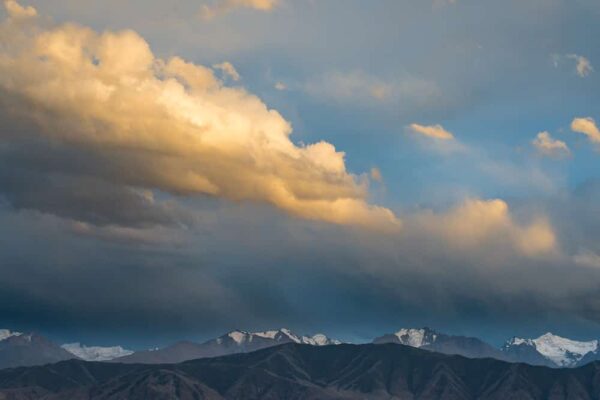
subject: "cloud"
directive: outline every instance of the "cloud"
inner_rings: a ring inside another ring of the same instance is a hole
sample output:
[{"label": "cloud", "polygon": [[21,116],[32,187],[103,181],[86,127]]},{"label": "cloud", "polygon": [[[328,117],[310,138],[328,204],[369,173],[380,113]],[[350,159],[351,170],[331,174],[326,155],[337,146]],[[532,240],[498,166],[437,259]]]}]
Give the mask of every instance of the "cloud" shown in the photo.
[{"label": "cloud", "polygon": [[587,117],[589,118],[576,118],[572,121],[571,126],[572,131],[586,135],[591,142],[595,144],[600,144],[600,131],[598,128],[594,119]]},{"label": "cloud", "polygon": [[429,212],[416,216],[416,225],[413,229],[424,232],[431,237],[442,237],[446,243],[459,249],[479,252],[497,249],[506,246],[525,256],[532,257],[555,255],[558,251],[557,246],[557,238],[551,225],[545,217],[534,218],[529,224],[521,224],[515,221],[506,202],[499,199],[492,200],[470,199],[444,214],[436,214]]},{"label": "cloud", "polygon": [[584,78],[590,75],[594,70],[594,69],[590,61],[585,57],[578,55],[574,54],[570,54],[565,57],[572,59],[576,61],[576,72],[580,77]]},{"label": "cloud", "polygon": [[278,91],[283,91],[287,90],[287,85],[286,85],[282,82],[277,82],[275,85],[275,89],[280,90]]},{"label": "cloud", "polygon": [[335,71],[318,78],[313,79],[304,85],[304,90],[309,94],[316,97],[341,103],[378,103],[382,104],[404,102],[412,102],[424,104],[439,96],[439,88],[433,82],[407,75],[400,77],[385,79],[370,75],[360,71],[345,72]]},{"label": "cloud", "polygon": [[590,251],[582,251],[577,254],[573,258],[576,264],[587,267],[596,268],[600,268],[600,255]]},{"label": "cloud", "polygon": [[[397,229],[401,223],[389,209],[368,204],[368,182],[347,172],[343,153],[325,141],[299,146],[290,141],[292,127],[277,111],[269,109],[260,99],[243,89],[224,86],[211,69],[176,57],[164,60],[155,56],[144,39],[131,30],[98,33],[89,28],[73,24],[30,27],[7,20],[0,27],[0,39],[6,44],[0,48],[0,135],[1,147],[18,170],[34,169],[38,177],[52,172],[104,182],[123,188],[161,191],[176,196],[210,196],[229,200],[267,203],[298,217],[346,225],[355,225],[377,229]],[[32,145],[43,148],[38,165],[30,165],[23,160]],[[59,151],[74,154],[76,163],[69,163],[57,156]],[[86,203],[91,213],[102,208],[91,199]],[[54,188],[48,188],[48,193],[40,193],[37,201],[42,203]],[[46,202],[43,211],[50,212],[58,205]]]},{"label": "cloud", "polygon": [[371,167],[370,175],[371,179],[377,182],[382,182],[383,180],[382,174],[379,168],[375,167],[373,167],[372,169]]},{"label": "cloud", "polygon": [[544,131],[545,132],[540,132],[532,142],[532,144],[540,154],[551,157],[562,157],[566,155],[570,154],[570,150],[565,142],[559,140],[553,139],[549,133]]},{"label": "cloud", "polygon": [[228,13],[240,8],[248,8],[260,11],[270,11],[278,5],[279,0],[217,0],[211,5],[204,5],[201,9],[200,14],[203,19],[209,20]]},{"label": "cloud", "polygon": [[450,132],[445,129],[439,124],[427,126],[414,123],[410,125],[409,124],[408,129],[414,133],[417,134],[436,139],[445,140],[454,140],[454,135]]},{"label": "cloud", "polygon": [[220,70],[227,76],[233,80],[234,81],[238,82],[241,78],[239,74],[235,68],[231,63],[227,62],[223,62],[223,63],[213,65],[213,68]]},{"label": "cloud", "polygon": [[5,0],[4,3],[7,12],[10,18],[16,19],[20,19],[36,17],[37,13],[36,9],[30,6],[24,7],[22,6],[14,0]]}]

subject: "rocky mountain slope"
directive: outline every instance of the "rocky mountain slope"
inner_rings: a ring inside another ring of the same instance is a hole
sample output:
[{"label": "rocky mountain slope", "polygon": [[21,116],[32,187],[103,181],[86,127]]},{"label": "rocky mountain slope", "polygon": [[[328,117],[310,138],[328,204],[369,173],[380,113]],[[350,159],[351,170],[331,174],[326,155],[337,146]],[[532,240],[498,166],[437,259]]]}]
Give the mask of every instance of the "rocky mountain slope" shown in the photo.
[{"label": "rocky mountain slope", "polygon": [[0,371],[0,397],[4,400],[31,400],[35,399],[58,400],[161,400],[166,399],[195,400],[203,399],[220,400],[285,399],[356,400],[360,399],[479,400],[564,399],[591,400],[600,398],[600,363],[593,363],[581,368],[561,369],[507,363],[491,359],[470,359],[458,356],[450,356],[396,344],[364,345],[311,346],[291,343],[254,352],[209,359],[200,359],[178,364],[160,365],[146,365],[103,363],[91,363],[78,360],[67,361],[48,366],[12,369]]},{"label": "rocky mountain slope", "polygon": [[321,334],[310,336],[299,336],[284,327],[284,329],[260,332],[233,331],[214,339],[201,343],[182,341],[161,349],[136,352],[130,355],[115,359],[114,362],[127,363],[157,364],[164,363],[176,363],[199,358],[215,357],[232,354],[250,352],[287,343],[307,344],[316,346],[320,346],[340,343]]}]

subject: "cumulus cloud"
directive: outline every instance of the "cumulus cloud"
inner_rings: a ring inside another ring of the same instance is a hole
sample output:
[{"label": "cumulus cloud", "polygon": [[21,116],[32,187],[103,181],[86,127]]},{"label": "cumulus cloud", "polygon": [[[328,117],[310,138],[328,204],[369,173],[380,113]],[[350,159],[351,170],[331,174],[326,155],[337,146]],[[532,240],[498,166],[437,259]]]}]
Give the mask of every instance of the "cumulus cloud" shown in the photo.
[{"label": "cumulus cloud", "polygon": [[204,5],[201,9],[200,14],[203,19],[208,20],[228,13],[239,8],[248,8],[260,11],[270,11],[278,5],[279,0],[217,0],[211,5]]},{"label": "cumulus cloud", "polygon": [[585,118],[576,118],[572,121],[571,126],[572,131],[586,135],[591,142],[595,144],[600,144],[600,131],[597,126],[595,120],[589,117]]},{"label": "cumulus cloud", "polygon": [[415,123],[412,124],[407,127],[413,133],[436,139],[445,140],[450,140],[454,139],[454,135],[450,132],[445,129],[439,124],[426,126]]},{"label": "cumulus cloud", "polygon": [[30,6],[24,7],[22,6],[14,0],[5,0],[4,3],[7,12],[10,17],[15,19],[19,19],[35,17],[38,15],[36,9]]},{"label": "cumulus cloud", "polygon": [[[9,19],[0,26],[0,71],[1,149],[27,149],[31,143],[45,147],[45,156],[39,164],[37,174],[44,174],[49,167],[60,169],[61,174],[99,180],[124,188],[157,190],[179,196],[206,195],[230,200],[268,203],[295,216],[339,224],[364,226],[377,229],[397,229],[400,223],[391,210],[367,203],[368,182],[347,172],[343,153],[327,142],[298,146],[290,140],[291,126],[277,111],[271,110],[257,97],[240,88],[227,87],[215,77],[212,69],[174,57],[165,60],[155,56],[144,39],[131,30],[98,33],[89,28],[73,24],[48,27],[17,23]],[[77,168],[54,157],[55,147],[77,155]],[[28,153],[12,151],[11,155]],[[54,160],[48,166],[45,160]]]},{"label": "cumulus cloud", "polygon": [[544,131],[545,132],[540,132],[532,142],[532,144],[540,154],[551,157],[562,157],[566,155],[570,154],[570,150],[565,142],[552,138],[548,132]]},{"label": "cumulus cloud", "polygon": [[500,249],[508,246],[522,255],[530,257],[547,256],[557,254],[557,239],[550,222],[544,217],[539,217],[527,224],[518,223],[512,215],[506,202],[499,199],[491,200],[469,199],[455,208],[443,214],[436,214],[432,212],[426,212],[416,217],[416,225],[413,229],[423,231],[432,237],[441,236],[445,242],[456,248],[473,251]]}]

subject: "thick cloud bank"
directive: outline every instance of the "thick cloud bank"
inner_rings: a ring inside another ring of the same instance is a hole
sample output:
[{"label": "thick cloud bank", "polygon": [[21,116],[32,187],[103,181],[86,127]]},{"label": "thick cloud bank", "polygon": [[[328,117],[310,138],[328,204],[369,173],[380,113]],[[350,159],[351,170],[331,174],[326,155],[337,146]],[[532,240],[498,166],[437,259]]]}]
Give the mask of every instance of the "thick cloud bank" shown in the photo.
[{"label": "thick cloud bank", "polygon": [[[401,224],[390,210],[368,204],[368,178],[358,178],[347,171],[343,154],[326,142],[298,146],[290,140],[291,126],[277,111],[269,109],[260,99],[241,88],[226,87],[215,76],[212,69],[174,57],[165,61],[155,56],[144,39],[132,31],[98,33],[88,28],[74,24],[55,26],[42,20],[34,9],[8,0],[5,4],[9,16],[0,29],[0,96],[2,115],[0,135],[0,156],[7,167],[15,170],[5,180],[20,174],[27,179],[53,174],[55,184],[45,181],[36,190],[64,194],[62,200],[49,203],[44,192],[32,194],[31,187],[23,183],[6,185],[14,191],[7,196],[19,205],[61,215],[59,208],[75,196],[78,204],[85,200],[84,192],[93,191],[97,184],[112,186],[111,191],[123,191],[139,203],[135,190],[158,190],[177,195],[209,195],[236,201],[264,202],[302,218],[388,230],[396,230]],[[105,208],[98,199],[88,205],[102,214]],[[96,215],[87,222],[109,218],[104,215]]]}]

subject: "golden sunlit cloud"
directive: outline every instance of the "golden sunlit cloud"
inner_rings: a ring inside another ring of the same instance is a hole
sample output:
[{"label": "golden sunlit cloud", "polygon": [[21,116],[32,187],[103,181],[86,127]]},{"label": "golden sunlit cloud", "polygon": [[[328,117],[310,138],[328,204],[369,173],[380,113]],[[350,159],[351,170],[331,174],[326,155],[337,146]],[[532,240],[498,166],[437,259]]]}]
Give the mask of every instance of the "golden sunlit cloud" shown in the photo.
[{"label": "golden sunlit cloud", "polygon": [[542,217],[537,218],[527,226],[515,222],[510,212],[508,204],[501,199],[489,200],[470,199],[452,210],[444,214],[434,214],[428,211],[417,217],[417,224],[420,229],[424,229],[431,236],[441,235],[447,243],[465,250],[474,250],[486,245],[498,245],[503,242],[508,243],[515,250],[526,256],[533,257],[556,254],[557,250],[557,240],[552,227],[546,218]]},{"label": "golden sunlit cloud", "polygon": [[37,13],[36,9],[30,6],[24,7],[22,6],[14,0],[5,0],[4,4],[7,12],[10,17],[14,19],[36,17]]},{"label": "golden sunlit cloud", "polygon": [[[212,69],[174,57],[165,60],[155,56],[144,39],[132,30],[98,33],[87,27],[71,24],[50,27],[34,22],[24,24],[17,21],[23,12],[35,17],[35,10],[21,7],[13,1],[6,1],[9,16],[0,29],[0,96],[4,118],[0,140],[10,142],[16,136],[10,129],[26,122],[37,129],[21,130],[33,140],[48,141],[82,154],[96,156],[103,161],[92,166],[86,173],[118,185],[137,188],[155,189],[177,195],[208,195],[235,201],[251,201],[268,203],[295,216],[314,220],[386,230],[397,230],[401,223],[389,209],[368,204],[368,179],[355,177],[347,171],[343,154],[327,141],[298,146],[290,140],[291,126],[277,111],[269,109],[260,99],[241,88],[229,88],[216,78]],[[250,3],[268,8],[276,2],[225,2],[233,4]]]},{"label": "golden sunlit cloud", "polygon": [[586,135],[591,142],[596,144],[600,143],[600,131],[596,124],[595,119],[589,118],[576,118],[572,121],[571,126],[572,131]]},{"label": "golden sunlit cloud", "polygon": [[570,154],[570,150],[565,142],[552,138],[548,132],[540,132],[532,142],[532,144],[540,154],[551,157],[562,157]]},{"label": "golden sunlit cloud", "polygon": [[414,123],[410,125],[409,124],[408,129],[414,133],[436,139],[445,140],[450,140],[454,139],[454,135],[450,132],[446,130],[440,125],[434,125],[426,126]]},{"label": "golden sunlit cloud", "polygon": [[203,19],[209,20],[228,13],[239,8],[248,8],[261,11],[270,11],[278,5],[279,0],[217,0],[213,5],[204,5],[201,9],[200,14]]}]

